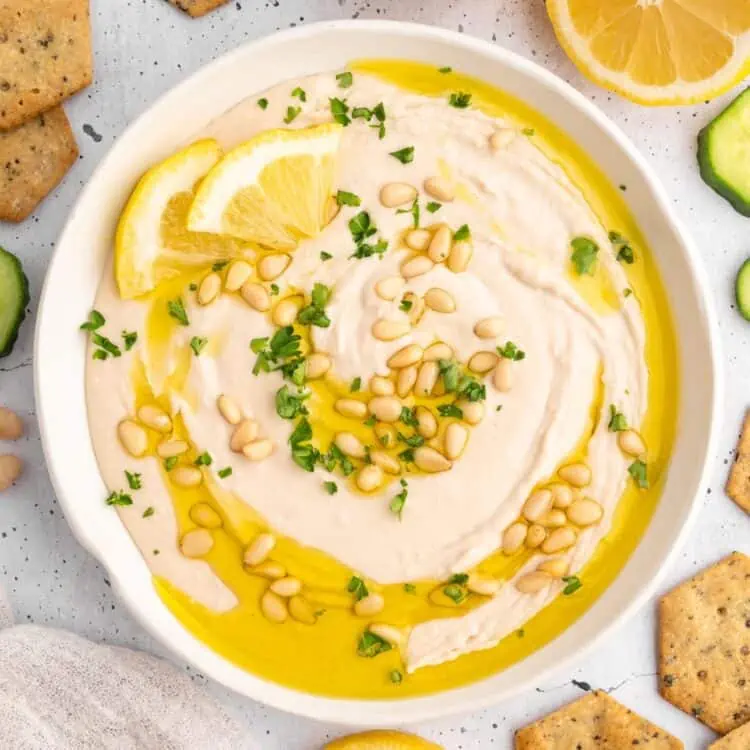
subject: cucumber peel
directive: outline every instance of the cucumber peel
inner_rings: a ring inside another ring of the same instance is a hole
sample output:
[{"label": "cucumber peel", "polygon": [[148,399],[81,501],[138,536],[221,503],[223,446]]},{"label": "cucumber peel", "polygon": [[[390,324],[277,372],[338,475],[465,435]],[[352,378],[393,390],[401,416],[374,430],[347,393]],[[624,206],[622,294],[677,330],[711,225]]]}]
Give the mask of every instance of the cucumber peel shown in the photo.
[{"label": "cucumber peel", "polygon": [[698,160],[702,179],[733,206],[739,213],[750,217],[750,88],[747,88],[726,107],[722,112],[700,131],[698,138]]},{"label": "cucumber peel", "polygon": [[0,247],[0,358],[9,355],[17,339],[18,332],[26,314],[26,307],[30,301],[28,280],[17,257]]},{"label": "cucumber peel", "polygon": [[736,299],[739,311],[745,319],[750,321],[750,257],[741,266],[736,278],[735,287]]}]

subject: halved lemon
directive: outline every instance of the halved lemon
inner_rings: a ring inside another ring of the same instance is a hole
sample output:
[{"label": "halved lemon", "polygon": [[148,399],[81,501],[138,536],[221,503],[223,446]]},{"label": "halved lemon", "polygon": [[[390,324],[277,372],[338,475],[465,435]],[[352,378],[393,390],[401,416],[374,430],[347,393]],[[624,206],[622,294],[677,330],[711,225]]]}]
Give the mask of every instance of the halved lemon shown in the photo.
[{"label": "halved lemon", "polygon": [[441,746],[411,734],[393,730],[373,730],[337,739],[325,746],[324,750],[442,750]]},{"label": "halved lemon", "polygon": [[714,97],[736,84],[750,72],[750,0],[547,0],[547,9],[559,41],[568,55],[582,72],[597,83],[639,103],[653,105],[699,102]]},{"label": "halved lemon", "polygon": [[231,237],[219,237],[213,234],[195,233],[187,230],[186,219],[197,184],[222,157],[221,148],[215,140],[207,139],[195,143],[168,158],[146,172],[137,184],[120,217],[115,240],[115,274],[121,297],[127,299],[142,295],[154,289],[161,281],[180,274],[188,268],[237,257],[253,256],[254,251],[247,243]]},{"label": "halved lemon", "polygon": [[315,236],[327,222],[327,205],[332,191],[337,153],[340,143],[342,126],[332,123],[296,130],[273,130],[262,133],[229,152],[208,174],[197,192],[188,217],[188,227],[193,231],[227,234],[255,242],[272,249],[293,249],[300,238]]}]

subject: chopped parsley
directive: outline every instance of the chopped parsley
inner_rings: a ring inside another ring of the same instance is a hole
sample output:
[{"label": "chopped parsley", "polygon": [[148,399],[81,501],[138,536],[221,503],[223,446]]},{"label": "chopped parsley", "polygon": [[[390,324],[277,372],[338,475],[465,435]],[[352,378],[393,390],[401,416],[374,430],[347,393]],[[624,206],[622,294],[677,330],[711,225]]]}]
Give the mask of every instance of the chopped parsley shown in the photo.
[{"label": "chopped parsley", "polygon": [[227,260],[222,260],[214,263],[213,262],[212,269],[213,272],[219,272],[228,265],[229,261]]},{"label": "chopped parsley", "polygon": [[324,481],[323,486],[328,495],[333,495],[337,493],[338,489],[336,482],[332,481]]},{"label": "chopped parsley", "polygon": [[463,585],[467,583],[469,578],[468,574],[464,573],[459,573],[451,576],[448,583],[454,583],[458,584]]},{"label": "chopped parsley", "polygon": [[369,427],[373,427],[377,422],[375,415],[371,415],[368,419],[364,421],[364,425]]},{"label": "chopped parsley", "polygon": [[628,297],[633,294],[632,289],[628,288],[626,288],[623,292],[624,297]]},{"label": "chopped parsley", "polygon": [[325,251],[321,251],[320,253],[320,257],[321,261],[327,261],[333,258],[333,255],[330,253]]},{"label": "chopped parsley", "polygon": [[528,128],[523,128],[521,132],[525,135],[527,136],[531,136],[535,135],[535,130],[534,128],[530,128],[526,127]]},{"label": "chopped parsley", "polygon": [[207,344],[208,343],[208,339],[204,337],[193,336],[190,341],[190,347],[195,355],[195,356],[199,356]]},{"label": "chopped parsley", "polygon": [[330,298],[331,292],[328,286],[321,283],[316,282],[311,293],[311,300],[310,304],[302,308],[297,315],[297,322],[303,325],[307,325],[325,328],[329,327],[331,322],[325,312],[325,307]]},{"label": "chopped parsley", "polygon": [[354,470],[354,466],[351,461],[336,445],[332,443],[329,448],[328,454],[322,457],[322,461],[328,471],[333,471],[338,463],[340,470],[344,476],[349,476]]},{"label": "chopped parsley", "polygon": [[628,468],[628,472],[637,485],[641,489],[648,489],[650,485],[647,476],[647,466],[645,462],[639,459],[631,464]]},{"label": "chopped parsley", "polygon": [[464,587],[457,583],[450,583],[443,588],[443,593],[456,604],[460,604],[468,597],[468,593]]},{"label": "chopped parsley", "polygon": [[570,595],[574,593],[580,589],[583,585],[578,576],[566,576],[561,579],[566,585],[563,591],[563,595]]},{"label": "chopped parsley", "polygon": [[105,359],[109,356],[118,357],[122,356],[120,348],[109,339],[95,332],[91,332],[91,341],[98,349],[95,350],[93,355],[95,359]]},{"label": "chopped parsley", "polygon": [[181,296],[175,299],[167,302],[167,308],[169,316],[175,319],[180,325],[187,326],[189,325],[189,321]]},{"label": "chopped parsley", "polygon": [[571,260],[575,268],[578,275],[593,275],[595,268],[599,249],[597,244],[588,237],[580,236],[573,239],[570,244],[573,250],[571,256]]},{"label": "chopped parsley", "polygon": [[405,298],[401,300],[399,305],[399,309],[405,312],[409,312],[413,306],[413,302]]},{"label": "chopped parsley", "polygon": [[288,124],[292,122],[301,112],[301,107],[295,107],[291,105],[287,107],[286,115],[283,119],[284,123]]},{"label": "chopped parsley", "polygon": [[609,231],[608,236],[610,241],[617,252],[616,259],[619,262],[627,264],[633,264],[635,260],[635,257],[633,249],[628,239],[618,232],[614,231]]},{"label": "chopped parsley", "polygon": [[403,680],[403,675],[400,670],[396,669],[390,670],[389,677],[391,683],[396,684],[401,684]]},{"label": "chopped parsley", "polygon": [[350,392],[356,392],[361,389],[362,381],[361,377],[357,377],[352,380],[350,387]]},{"label": "chopped parsley", "polygon": [[609,431],[616,432],[623,431],[629,428],[626,417],[622,413],[617,411],[616,405],[610,404],[610,419],[608,425]]},{"label": "chopped parsley", "polygon": [[401,491],[392,498],[389,504],[389,510],[393,513],[398,516],[399,520],[401,520],[408,495],[408,488],[406,480],[402,479],[400,481],[402,487]]},{"label": "chopped parsley", "polygon": [[305,392],[292,393],[288,386],[285,385],[277,391],[275,401],[277,414],[284,419],[294,419],[298,416],[308,414],[308,411],[303,402],[311,395]]},{"label": "chopped parsley", "polygon": [[270,295],[272,296],[276,296],[280,293],[280,289],[278,285],[274,283],[273,283],[271,284],[270,285]]},{"label": "chopped parsley", "polygon": [[[373,108],[361,107],[356,107],[352,109],[351,115],[353,119],[362,119],[366,121],[370,127],[378,130],[379,140],[385,136],[385,125],[386,113],[382,101]],[[374,117],[375,123],[371,122]]]},{"label": "chopped parsley", "polygon": [[439,360],[439,368],[440,374],[443,378],[445,389],[447,393],[456,392],[459,383],[460,371],[456,363],[448,360]]},{"label": "chopped parsley", "polygon": [[454,404],[442,404],[437,407],[438,413],[443,417],[454,417],[459,419],[463,419],[463,413],[462,409]]},{"label": "chopped parsley", "polygon": [[302,417],[298,422],[289,438],[293,460],[299,466],[306,471],[313,472],[316,464],[320,458],[320,452],[308,442],[312,437],[312,429],[306,417]]},{"label": "chopped parsley", "polygon": [[389,152],[389,156],[390,155],[395,158],[403,164],[407,164],[412,162],[414,158],[414,153],[415,149],[414,146],[408,146],[393,152]]},{"label": "chopped parsley", "polygon": [[353,83],[353,77],[352,72],[346,71],[336,75],[336,80],[340,88],[350,88]]},{"label": "chopped parsley", "polygon": [[131,490],[137,490],[142,488],[141,473],[132,473],[126,470],[125,469],[125,473],[128,485]]},{"label": "chopped parsley", "polygon": [[122,491],[116,492],[113,491],[106,499],[106,505],[129,506],[133,504],[132,496]]},{"label": "chopped parsley", "polygon": [[88,320],[80,325],[80,330],[89,331],[95,331],[102,327],[105,324],[106,320],[102,314],[93,308],[89,314]]},{"label": "chopped parsley", "polygon": [[263,97],[263,98],[258,99],[257,104],[262,110],[264,110],[268,107],[268,103],[269,103],[267,98]]},{"label": "chopped parsley", "polygon": [[365,631],[361,636],[358,642],[357,649],[358,655],[368,658],[373,658],[380,654],[391,650],[393,646],[384,639],[369,631]]},{"label": "chopped parsley", "polygon": [[461,241],[468,240],[471,235],[470,230],[467,224],[463,224],[454,234],[454,241]]},{"label": "chopped parsley", "polygon": [[356,248],[354,253],[349,257],[360,259],[370,257],[374,255],[381,255],[387,250],[388,246],[387,242],[382,239],[373,244],[366,241],[378,231],[376,226],[372,221],[368,212],[362,210],[350,220],[348,226],[354,240]]},{"label": "chopped parsley", "polygon": [[194,462],[194,466],[210,466],[213,461],[212,456],[208,452],[204,452],[197,457]]},{"label": "chopped parsley", "polygon": [[446,66],[438,68],[438,72],[442,74],[444,74],[451,73],[453,69],[449,66]]},{"label": "chopped parsley", "polygon": [[130,332],[123,330],[121,335],[123,339],[124,345],[126,351],[130,351],[137,341],[138,333],[134,331]]},{"label": "chopped parsley", "polygon": [[511,341],[507,341],[503,347],[497,347],[497,352],[502,357],[514,361],[520,361],[524,359],[526,355],[524,351],[519,349],[515,343]]},{"label": "chopped parsley", "polygon": [[472,96],[470,93],[458,91],[450,94],[449,101],[450,106],[461,109],[467,108],[470,104]]},{"label": "chopped parsley", "polygon": [[172,457],[165,458],[163,462],[164,467],[167,472],[171,471],[176,465],[178,460],[178,456],[170,456]]},{"label": "chopped parsley", "polygon": [[361,199],[355,194],[351,192],[340,190],[338,190],[335,197],[336,201],[339,206],[344,206],[344,205],[357,207],[361,205]]},{"label": "chopped parsley", "polygon": [[412,215],[413,225],[414,228],[418,228],[420,221],[420,209],[418,201],[418,197],[415,197],[414,201],[409,209],[397,209],[396,213],[399,214],[407,214],[407,213]]},{"label": "chopped parsley", "polygon": [[303,103],[307,101],[307,97],[306,93],[303,89],[299,87],[295,87],[291,92],[291,96],[299,99]]},{"label": "chopped parsley", "polygon": [[348,592],[353,594],[356,600],[359,601],[368,596],[369,592],[363,579],[357,576],[352,576],[348,584],[347,589]]},{"label": "chopped parsley", "polygon": [[426,210],[430,213],[434,213],[438,211],[442,207],[441,203],[435,201],[431,201],[426,204]]},{"label": "chopped parsley", "polygon": [[231,466],[227,466],[227,467],[220,469],[217,473],[219,477],[223,479],[228,477],[229,476],[233,473],[233,470]]},{"label": "chopped parsley", "polygon": [[330,109],[334,121],[344,126],[348,126],[351,122],[349,115],[348,117],[349,109],[349,105],[343,100],[335,97],[329,99]]},{"label": "chopped parsley", "polygon": [[403,585],[403,589],[405,593],[412,594],[416,594],[417,589],[415,585],[411,583],[404,583]]},{"label": "chopped parsley", "polygon": [[300,352],[300,345],[301,337],[295,333],[292,325],[278,329],[270,339],[268,337],[252,339],[250,343],[251,350],[258,355],[252,371],[255,376],[261,372],[268,372],[280,370],[282,374],[296,385],[301,385],[304,381],[304,361]]},{"label": "chopped parsley", "polygon": [[447,393],[451,393],[455,392],[459,397],[473,402],[478,401],[486,400],[486,387],[471,375],[461,375],[458,365],[454,362],[447,360],[438,360],[440,374],[443,378],[443,382]]},{"label": "chopped parsley", "polygon": [[142,518],[147,518],[153,516],[155,512],[155,510],[153,506],[149,506],[143,511]]},{"label": "chopped parsley", "polygon": [[416,429],[419,423],[418,422],[415,409],[405,406],[403,406],[400,413],[399,420],[405,425]]}]

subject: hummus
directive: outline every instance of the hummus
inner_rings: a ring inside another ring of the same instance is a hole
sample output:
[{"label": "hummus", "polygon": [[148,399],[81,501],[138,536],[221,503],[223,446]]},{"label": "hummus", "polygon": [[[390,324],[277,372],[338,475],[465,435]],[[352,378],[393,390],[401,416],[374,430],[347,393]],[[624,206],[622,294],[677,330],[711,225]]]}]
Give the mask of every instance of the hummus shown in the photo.
[{"label": "hummus", "polygon": [[[139,343],[120,357],[88,361],[87,388],[91,434],[105,483],[113,492],[124,491],[123,471],[139,472],[141,489],[129,493],[134,504],[117,508],[174,612],[212,645],[211,626],[222,617],[245,629],[249,639],[260,628],[279,644],[298,637],[289,623],[269,626],[259,613],[260,582],[238,562],[260,532],[274,535],[279,558],[309,592],[318,621],[303,634],[332,660],[343,653],[358,663],[352,683],[384,659],[409,685],[427,665],[441,665],[496,646],[557,599],[589,601],[606,576],[588,575],[592,555],[601,571],[616,571],[627,556],[616,549],[622,533],[633,547],[654,505],[651,499],[667,458],[674,411],[651,401],[665,384],[661,365],[654,378],[650,353],[657,346],[673,378],[675,358],[667,314],[652,331],[660,283],[626,214],[596,215],[602,199],[584,193],[565,162],[549,145],[561,141],[538,115],[532,129],[483,86],[451,73],[425,72],[436,92],[475,93],[466,106],[446,93],[433,97],[402,85],[412,65],[370,64],[354,69],[353,84],[344,90],[333,72],[285,83],[263,94],[265,110],[254,96],[213,122],[200,137],[215,138],[226,150],[268,129],[282,127],[292,88],[305,91],[305,103],[288,127],[301,128],[332,121],[331,98],[345,98],[350,109],[384,104],[384,137],[363,118],[343,127],[334,187],[357,196],[359,206],[344,205],[318,236],[301,241],[271,290],[277,299],[309,295],[317,283],[330,291],[325,311],[331,325],[305,327],[303,345],[329,356],[329,372],[303,387],[313,443],[323,452],[349,432],[372,452],[384,449],[399,463],[394,475],[371,464],[377,487],[362,492],[365,464],[354,455],[352,477],[319,463],[311,473],[294,462],[288,439],[296,422],[280,417],[276,394],[290,383],[280,371],[253,373],[261,346],[249,341],[273,337],[279,326],[236,294],[222,293],[209,305],[200,305],[194,290],[207,271],[170,280],[145,299],[120,300],[110,267],[105,274],[94,305],[111,331],[138,331]],[[424,398],[411,389],[400,400],[407,413],[393,424],[400,444],[383,446],[369,414],[348,417],[341,399],[368,404],[373,378],[388,378],[401,387],[392,357],[412,345],[422,353],[438,341],[452,347],[453,357],[440,359],[438,385]],[[201,488],[174,486],[159,454],[134,460],[122,446],[117,426],[137,414],[144,401],[155,401],[172,416],[176,436],[210,459]],[[438,262],[416,276],[403,272],[410,258],[409,233],[416,225],[433,233],[443,224],[472,250],[465,271]],[[250,460],[230,447],[231,430],[216,403],[222,394],[257,425],[274,450],[262,460]],[[179,541],[195,524],[195,502],[210,503],[224,522],[210,555],[186,556]],[[364,211],[388,250],[358,258],[351,222]],[[455,404],[468,401],[446,387],[448,366],[482,390],[474,402],[482,418],[469,420]],[[391,652],[365,660],[335,635],[371,629]],[[384,206],[383,187],[400,183],[418,188],[418,221],[411,201]],[[360,617],[350,607],[360,597],[354,579],[384,600],[374,617]],[[413,456],[424,444],[450,457],[448,470],[430,473]],[[416,406],[429,407],[438,424],[438,436],[423,438],[414,423]],[[165,313],[166,302],[180,296],[190,326],[177,325]],[[454,310],[416,312],[436,289]],[[247,667],[287,682],[286,673],[231,655]],[[380,294],[378,283],[406,275],[396,296]],[[403,326],[399,338],[376,335],[380,321]],[[332,693],[383,694],[341,681]],[[453,680],[457,685],[489,671],[473,668]],[[479,337],[481,321],[493,321],[497,336]],[[460,446],[451,454],[446,431],[452,423]],[[632,520],[627,496],[642,504],[639,520]],[[195,336],[207,342],[199,357],[190,348]],[[437,198],[440,185],[452,186],[450,200]],[[328,693],[328,686],[310,681],[302,687]],[[652,415],[662,415],[656,435]],[[423,189],[435,177],[439,189]]]}]

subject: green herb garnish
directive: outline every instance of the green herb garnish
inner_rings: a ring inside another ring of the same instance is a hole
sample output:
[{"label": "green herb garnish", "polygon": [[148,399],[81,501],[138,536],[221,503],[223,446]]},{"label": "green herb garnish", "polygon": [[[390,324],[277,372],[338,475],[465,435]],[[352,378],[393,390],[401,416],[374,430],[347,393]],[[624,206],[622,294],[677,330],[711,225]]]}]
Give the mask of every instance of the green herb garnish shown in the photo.
[{"label": "green herb garnish", "polygon": [[406,480],[402,479],[400,481],[402,488],[402,490],[392,498],[389,504],[389,510],[401,519],[408,495],[408,486]]},{"label": "green herb garnish", "polygon": [[597,244],[589,238],[581,236],[582,237],[575,237],[570,243],[573,250],[571,260],[575,268],[578,275],[582,275],[587,274],[592,275],[594,272],[599,249]]},{"label": "green herb garnish", "polygon": [[348,88],[352,86],[353,82],[353,76],[351,72],[346,71],[336,75],[336,80],[340,88]]},{"label": "green herb garnish", "polygon": [[361,389],[362,381],[361,377],[357,377],[352,380],[350,387],[350,392],[356,392]]},{"label": "green herb garnish", "polygon": [[194,462],[194,466],[207,466],[211,465],[213,460],[211,455],[207,452],[204,452],[197,457]]},{"label": "green herb garnish", "polygon": [[617,252],[616,259],[619,262],[627,264],[633,264],[635,260],[635,257],[633,249],[628,239],[618,232],[614,231],[609,231],[608,237],[614,248]]},{"label": "green herb garnish", "polygon": [[408,146],[393,152],[389,152],[389,156],[390,155],[395,158],[403,164],[407,164],[412,162],[414,158],[414,154],[415,148],[412,146]]},{"label": "green herb garnish", "polygon": [[416,594],[417,590],[416,586],[414,584],[410,583],[403,583],[403,588],[406,593],[412,594]]},{"label": "green herb garnish", "polygon": [[386,251],[388,246],[386,240],[380,240],[374,244],[369,243],[366,241],[377,232],[377,228],[371,219],[369,213],[365,211],[361,211],[350,220],[348,226],[354,240],[356,248],[354,253],[349,257],[360,259],[369,257],[373,255],[381,255]]},{"label": "green herb garnish", "polygon": [[295,87],[291,92],[291,96],[299,99],[303,103],[307,101],[307,97],[306,93],[303,89],[299,87]]},{"label": "green herb garnish", "polygon": [[217,473],[219,477],[223,479],[228,477],[229,476],[233,473],[233,470],[231,466],[229,466],[219,470]]},{"label": "green herb garnish", "polygon": [[409,312],[413,306],[413,302],[404,298],[399,304],[399,309],[405,312]]},{"label": "green herb garnish", "polygon": [[336,482],[332,481],[324,481],[323,486],[325,490],[329,495],[333,495],[337,493],[338,489]]},{"label": "green herb garnish", "polygon": [[297,321],[301,324],[315,326],[325,328],[329,327],[331,322],[325,312],[325,307],[330,298],[330,289],[326,285],[316,282],[311,293],[311,303],[300,310],[297,317]]},{"label": "green herb garnish", "polygon": [[300,415],[305,415],[309,412],[303,403],[311,394],[304,392],[293,394],[287,385],[285,385],[277,391],[275,401],[277,414],[284,419],[293,419]]},{"label": "green herb garnish", "polygon": [[125,469],[125,473],[128,485],[131,490],[137,490],[142,488],[141,473],[132,473],[126,470]]},{"label": "green herb garnish", "polygon": [[258,99],[257,104],[262,110],[265,110],[268,106],[268,99],[264,97],[265,98],[262,98]]},{"label": "green herb garnish", "polygon": [[147,518],[153,516],[155,512],[155,510],[153,506],[149,506],[143,511],[142,518]]},{"label": "green herb garnish", "polygon": [[396,684],[401,684],[403,680],[403,674],[398,669],[394,669],[390,671],[389,676],[391,683]]},{"label": "green herb garnish", "polygon": [[124,345],[126,351],[130,351],[137,341],[138,333],[134,331],[130,332],[123,330],[121,334],[123,339]]},{"label": "green herb garnish", "polygon": [[122,491],[117,492],[112,491],[106,500],[106,505],[129,506],[133,504],[132,496]]},{"label": "green herb garnish", "polygon": [[284,123],[288,124],[292,122],[301,112],[301,107],[288,106],[287,108],[285,117],[283,119]]},{"label": "green herb garnish", "polygon": [[454,404],[442,404],[437,407],[438,413],[443,417],[453,417],[459,419],[463,419],[463,413],[462,409]]},{"label": "green herb garnish", "polygon": [[195,355],[195,356],[199,356],[202,351],[208,343],[208,339],[204,337],[193,336],[190,341],[190,347]]},{"label": "green herb garnish", "polygon": [[451,73],[453,69],[449,66],[446,66],[438,68],[438,72],[442,74],[444,74]]},{"label": "green herb garnish", "polygon": [[612,404],[610,406],[610,419],[608,425],[609,431],[616,432],[623,431],[629,428],[626,417],[620,412],[618,412],[616,407]]},{"label": "green herb garnish", "polygon": [[368,596],[369,592],[363,579],[357,576],[352,576],[348,584],[347,589],[348,592],[353,594],[356,600],[359,601]]},{"label": "green herb garnish", "polygon": [[430,213],[434,213],[438,211],[442,207],[441,203],[435,201],[431,201],[426,204],[426,210]]},{"label": "green herb garnish", "polygon": [[327,261],[333,258],[332,254],[325,251],[321,251],[320,253],[320,257],[321,261]]},{"label": "green herb garnish", "polygon": [[164,458],[163,465],[166,471],[169,472],[175,467],[178,461],[178,456],[170,456],[172,457]]},{"label": "green herb garnish", "polygon": [[650,486],[647,476],[647,466],[645,462],[639,459],[631,464],[628,468],[628,472],[637,485],[641,489],[648,489]]},{"label": "green herb garnish", "polygon": [[502,357],[514,361],[522,361],[526,356],[524,351],[519,349],[515,343],[509,340],[503,347],[497,347],[497,352]]},{"label": "green herb garnish", "polygon": [[467,598],[468,594],[466,590],[460,585],[452,582],[443,588],[443,593],[456,604],[460,604]]},{"label": "green herb garnish", "polygon": [[179,297],[174,300],[168,301],[167,306],[168,314],[177,321],[180,325],[187,326],[189,325],[189,320],[186,313],[182,299]]},{"label": "green herb garnish", "polygon": [[348,115],[349,111],[349,106],[345,101],[335,97],[329,99],[331,113],[334,120],[343,126],[347,126],[352,122]]},{"label": "green herb garnish", "polygon": [[460,92],[451,93],[449,99],[450,106],[461,109],[467,108],[471,101],[472,95],[468,92]]},{"label": "green herb garnish", "polygon": [[80,330],[89,331],[96,331],[104,325],[106,321],[103,315],[98,311],[92,308],[87,321],[80,325]]},{"label": "green herb garnish", "polygon": [[577,576],[566,576],[561,579],[566,585],[562,593],[565,595],[570,595],[581,589],[583,584]]},{"label": "green herb garnish", "polygon": [[360,638],[358,642],[357,651],[358,655],[368,658],[373,658],[380,654],[391,650],[393,646],[384,639],[369,631],[365,631]]},{"label": "green herb garnish", "polygon": [[471,235],[470,230],[467,224],[463,224],[454,234],[454,241],[461,241],[468,240]]},{"label": "green herb garnish", "polygon": [[357,207],[361,205],[361,199],[355,194],[351,192],[340,190],[338,190],[335,197],[336,201],[339,206],[344,206],[344,205]]}]

